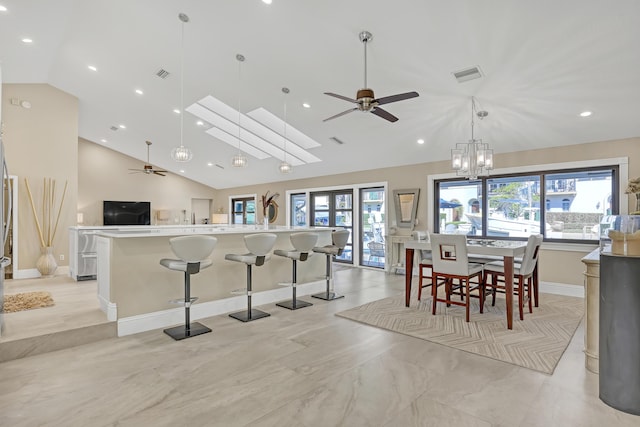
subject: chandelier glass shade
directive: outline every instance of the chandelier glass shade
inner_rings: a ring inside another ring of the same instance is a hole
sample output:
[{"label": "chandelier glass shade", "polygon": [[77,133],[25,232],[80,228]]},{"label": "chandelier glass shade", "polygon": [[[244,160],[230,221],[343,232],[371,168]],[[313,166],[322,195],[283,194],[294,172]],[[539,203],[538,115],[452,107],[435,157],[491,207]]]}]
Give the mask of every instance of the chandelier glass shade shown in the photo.
[{"label": "chandelier glass shade", "polygon": [[232,161],[231,162],[233,167],[240,168],[246,167],[248,162],[247,157],[241,154],[243,153],[239,152],[237,152],[239,153],[232,157]]},{"label": "chandelier glass shade", "polygon": [[178,17],[182,23],[181,40],[181,80],[180,84],[181,88],[180,99],[180,145],[171,151],[171,156],[174,161],[179,162],[189,162],[193,157],[192,151],[183,145],[184,125],[184,52],[184,24],[189,22],[189,18],[186,14],[180,13]]},{"label": "chandelier glass shade", "polygon": [[458,176],[463,176],[468,179],[476,179],[480,176],[487,176],[494,167],[493,158],[493,150],[489,148],[489,145],[474,137],[474,116],[477,115],[481,120],[489,114],[485,111],[476,112],[475,98],[472,98],[471,138],[467,143],[457,143],[455,148],[451,150],[451,155],[452,167]]}]

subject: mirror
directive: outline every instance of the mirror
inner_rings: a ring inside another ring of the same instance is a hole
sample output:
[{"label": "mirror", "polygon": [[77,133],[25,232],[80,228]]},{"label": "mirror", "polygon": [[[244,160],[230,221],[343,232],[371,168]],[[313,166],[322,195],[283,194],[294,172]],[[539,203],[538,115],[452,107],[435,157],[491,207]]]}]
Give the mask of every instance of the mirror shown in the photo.
[{"label": "mirror", "polygon": [[267,214],[269,221],[269,223],[273,223],[276,221],[278,213],[278,206],[277,204],[273,199],[269,204],[267,208]]},{"label": "mirror", "polygon": [[419,188],[409,189],[393,190],[393,194],[395,209],[397,226],[403,228],[408,228],[413,229],[416,219],[419,194]]}]

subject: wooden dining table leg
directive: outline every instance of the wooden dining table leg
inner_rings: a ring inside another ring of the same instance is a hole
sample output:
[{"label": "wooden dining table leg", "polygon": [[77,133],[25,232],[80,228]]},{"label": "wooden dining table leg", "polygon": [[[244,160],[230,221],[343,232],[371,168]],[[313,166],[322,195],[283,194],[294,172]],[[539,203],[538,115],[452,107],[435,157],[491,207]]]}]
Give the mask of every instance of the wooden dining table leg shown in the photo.
[{"label": "wooden dining table leg", "polygon": [[514,278],[513,273],[514,266],[513,265],[513,256],[504,256],[504,263],[505,285],[506,305],[507,325],[508,329],[512,329],[513,323],[513,282]]},{"label": "wooden dining table leg", "polygon": [[533,275],[532,273],[533,279],[533,288],[534,306],[538,308],[538,292],[539,284],[538,265],[536,261],[536,265],[534,266]]},{"label": "wooden dining table leg", "polygon": [[414,250],[413,248],[406,248],[405,259],[405,304],[408,308],[410,305],[411,285],[413,266]]}]

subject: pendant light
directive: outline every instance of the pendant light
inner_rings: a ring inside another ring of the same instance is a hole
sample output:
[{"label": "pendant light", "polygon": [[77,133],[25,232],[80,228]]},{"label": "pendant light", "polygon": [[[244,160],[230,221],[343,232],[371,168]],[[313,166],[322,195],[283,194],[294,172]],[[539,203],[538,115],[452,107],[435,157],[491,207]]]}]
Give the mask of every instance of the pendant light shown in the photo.
[{"label": "pendant light", "polygon": [[477,116],[481,120],[488,116],[488,112],[483,110],[477,112],[475,98],[471,97],[471,139],[466,143],[457,143],[456,148],[451,150],[452,169],[455,169],[457,175],[471,180],[475,180],[480,176],[488,176],[490,172],[494,167],[493,162],[493,151],[487,143],[483,143],[481,139],[476,139],[474,135],[474,116]]},{"label": "pendant light", "polygon": [[284,107],[283,135],[283,146],[284,154],[283,161],[280,163],[279,168],[280,173],[287,174],[292,172],[292,165],[287,162],[287,152],[286,148],[287,138],[286,134],[287,118],[287,110],[286,95],[290,92],[288,88],[284,87],[281,89],[285,96]]},{"label": "pendant light", "polygon": [[240,147],[241,143],[241,95],[240,97],[242,84],[241,77],[241,64],[245,61],[245,57],[241,54],[237,54],[236,58],[238,62],[238,82],[239,80],[238,92],[238,152],[234,157],[233,155],[231,162],[233,167],[240,168],[246,167],[248,162],[247,157],[243,155]]},{"label": "pendant light", "polygon": [[189,22],[189,18],[185,13],[181,13],[177,16],[182,23],[181,36],[181,69],[180,74],[181,78],[180,83],[180,138],[180,146],[172,149],[171,156],[175,162],[189,162],[193,157],[192,151],[183,145],[184,123],[183,125],[184,119],[184,24]]}]

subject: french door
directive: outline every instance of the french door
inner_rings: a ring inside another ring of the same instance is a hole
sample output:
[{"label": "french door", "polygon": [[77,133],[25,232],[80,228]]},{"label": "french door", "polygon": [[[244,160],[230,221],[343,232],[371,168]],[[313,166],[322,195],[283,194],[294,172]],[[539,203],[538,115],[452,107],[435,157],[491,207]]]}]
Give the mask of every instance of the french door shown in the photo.
[{"label": "french door", "polygon": [[385,192],[384,187],[377,187],[373,188],[364,188],[360,189],[360,246],[360,265],[385,269],[385,252],[386,244],[384,236],[385,232],[385,211],[384,207],[385,199]]},{"label": "french door", "polygon": [[316,192],[310,194],[311,202],[311,222],[314,226],[335,227],[341,227],[351,232],[348,242],[342,254],[336,257],[336,261],[351,264],[353,263],[353,255],[352,251],[353,245],[353,190],[340,190]]}]

